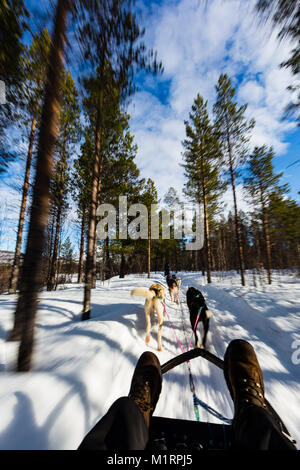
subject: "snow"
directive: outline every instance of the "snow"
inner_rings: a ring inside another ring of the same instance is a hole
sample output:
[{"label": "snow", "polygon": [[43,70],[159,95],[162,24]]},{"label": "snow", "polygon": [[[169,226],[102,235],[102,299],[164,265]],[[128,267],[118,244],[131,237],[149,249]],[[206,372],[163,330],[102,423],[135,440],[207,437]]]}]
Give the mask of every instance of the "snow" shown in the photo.
[{"label": "snow", "polygon": [[[166,317],[163,327],[163,352],[157,352],[157,329],[152,329],[150,345],[145,345],[145,322],[142,298],[131,298],[130,291],[137,286],[148,286],[157,281],[165,284],[162,274],[153,273],[150,280],[144,275],[127,275],[124,280],[116,277],[104,283],[99,282],[92,295],[92,320],[80,322],[84,286],[71,284],[58,291],[41,293],[37,321],[33,372],[15,374],[14,369],[18,344],[4,342],[12,326],[16,296],[0,295],[0,417],[0,449],[76,449],[85,435],[118,397],[127,395],[135,365],[142,352],[148,349],[156,353],[162,364],[180,353],[173,329]],[[282,418],[293,437],[300,443],[300,380],[300,279],[291,274],[275,273],[273,284],[269,287],[261,276],[248,274],[248,286],[239,286],[239,277],[234,272],[213,276],[213,283],[208,285],[201,273],[180,273],[184,278],[180,294],[181,306],[172,304],[167,293],[166,308],[180,343],[186,348],[192,333],[185,298],[187,287],[193,286],[201,290],[213,315],[206,349],[223,358],[228,342],[238,337],[252,342],[263,370],[267,398]],[[154,415],[195,420],[193,403],[189,385],[187,365],[183,364],[164,375],[162,392]],[[198,397],[227,418],[233,418],[233,406],[222,371],[202,358],[190,362]],[[200,407],[201,421],[221,422]]]}]

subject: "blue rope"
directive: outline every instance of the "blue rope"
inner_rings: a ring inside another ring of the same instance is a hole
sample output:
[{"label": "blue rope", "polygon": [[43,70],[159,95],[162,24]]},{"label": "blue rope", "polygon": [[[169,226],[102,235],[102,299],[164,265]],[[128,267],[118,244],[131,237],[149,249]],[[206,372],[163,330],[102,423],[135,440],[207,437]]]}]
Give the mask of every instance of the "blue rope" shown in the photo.
[{"label": "blue rope", "polygon": [[[232,424],[232,420],[224,417],[217,411],[202,401],[198,398],[195,392],[195,387],[192,374],[190,365],[188,360],[188,362],[189,376],[190,388],[193,395],[194,413],[195,412],[196,421],[200,422],[201,421],[200,417],[199,406],[202,406],[207,412],[211,414],[225,423],[230,425]],[[202,310],[203,306],[199,308],[198,313],[200,316]],[[199,295],[195,296],[195,298],[200,297],[200,293]],[[223,427],[224,436],[225,435],[225,431]]]},{"label": "blue rope", "polygon": [[233,420],[224,417],[217,411],[202,401],[198,398],[195,392],[193,394],[193,398],[194,408],[197,422],[198,421],[200,421],[200,415],[197,406],[201,406],[208,412],[214,416],[227,424],[231,425],[232,421]]}]

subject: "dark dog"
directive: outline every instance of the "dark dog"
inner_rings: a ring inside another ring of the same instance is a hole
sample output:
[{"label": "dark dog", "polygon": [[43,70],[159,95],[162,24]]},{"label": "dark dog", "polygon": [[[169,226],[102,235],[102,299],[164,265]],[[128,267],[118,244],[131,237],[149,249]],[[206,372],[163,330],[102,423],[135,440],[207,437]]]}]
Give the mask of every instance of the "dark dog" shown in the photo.
[{"label": "dark dog", "polygon": [[[205,300],[201,292],[193,287],[190,287],[188,290],[186,295],[187,303],[190,313],[190,320],[192,329],[194,330],[195,325],[198,313],[200,314],[198,321],[197,326],[194,332],[195,336],[195,347],[201,347],[205,348],[207,335],[209,328],[209,320],[212,315],[212,313],[208,308],[205,302]],[[200,345],[197,333],[197,328],[201,320],[204,328],[204,335],[202,341],[202,345]]]}]

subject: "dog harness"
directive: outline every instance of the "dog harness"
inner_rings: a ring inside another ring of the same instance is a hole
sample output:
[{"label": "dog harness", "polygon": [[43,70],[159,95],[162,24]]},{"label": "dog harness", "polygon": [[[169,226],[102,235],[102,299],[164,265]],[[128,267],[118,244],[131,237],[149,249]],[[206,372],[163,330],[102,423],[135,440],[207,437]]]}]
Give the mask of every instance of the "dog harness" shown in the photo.
[{"label": "dog harness", "polygon": [[162,288],[162,287],[156,284],[153,285],[148,289],[154,291],[156,296],[158,299],[162,299],[162,294],[161,296]]},{"label": "dog harness", "polygon": [[[200,307],[198,311],[198,312],[195,323],[193,330],[193,332],[195,332],[198,322],[201,312],[203,307]],[[190,346],[192,341],[193,335],[193,333],[190,339],[187,351],[189,351]]]}]

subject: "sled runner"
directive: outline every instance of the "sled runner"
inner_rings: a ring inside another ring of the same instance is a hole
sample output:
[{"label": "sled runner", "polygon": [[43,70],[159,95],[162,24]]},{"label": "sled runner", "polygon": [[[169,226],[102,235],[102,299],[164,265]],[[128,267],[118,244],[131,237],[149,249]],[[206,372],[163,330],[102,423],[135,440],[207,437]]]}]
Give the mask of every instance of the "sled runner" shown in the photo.
[{"label": "sled runner", "polygon": [[[178,451],[217,450],[231,449],[232,445],[232,426],[229,424],[217,424],[213,423],[187,420],[158,417],[152,417],[150,428],[150,437],[147,450],[152,451]],[[200,356],[204,358],[223,370],[224,366],[224,361],[208,351],[204,349],[195,348],[178,356],[163,364],[161,368],[163,375],[175,367],[185,362]],[[267,400],[264,400],[286,438],[294,442],[283,422]],[[194,406],[200,401],[193,392]],[[217,417],[226,421],[226,418],[224,418],[212,409]],[[190,384],[191,382],[191,373],[190,375]],[[192,382],[191,391],[193,386]],[[196,408],[195,411],[197,417]]]}]

